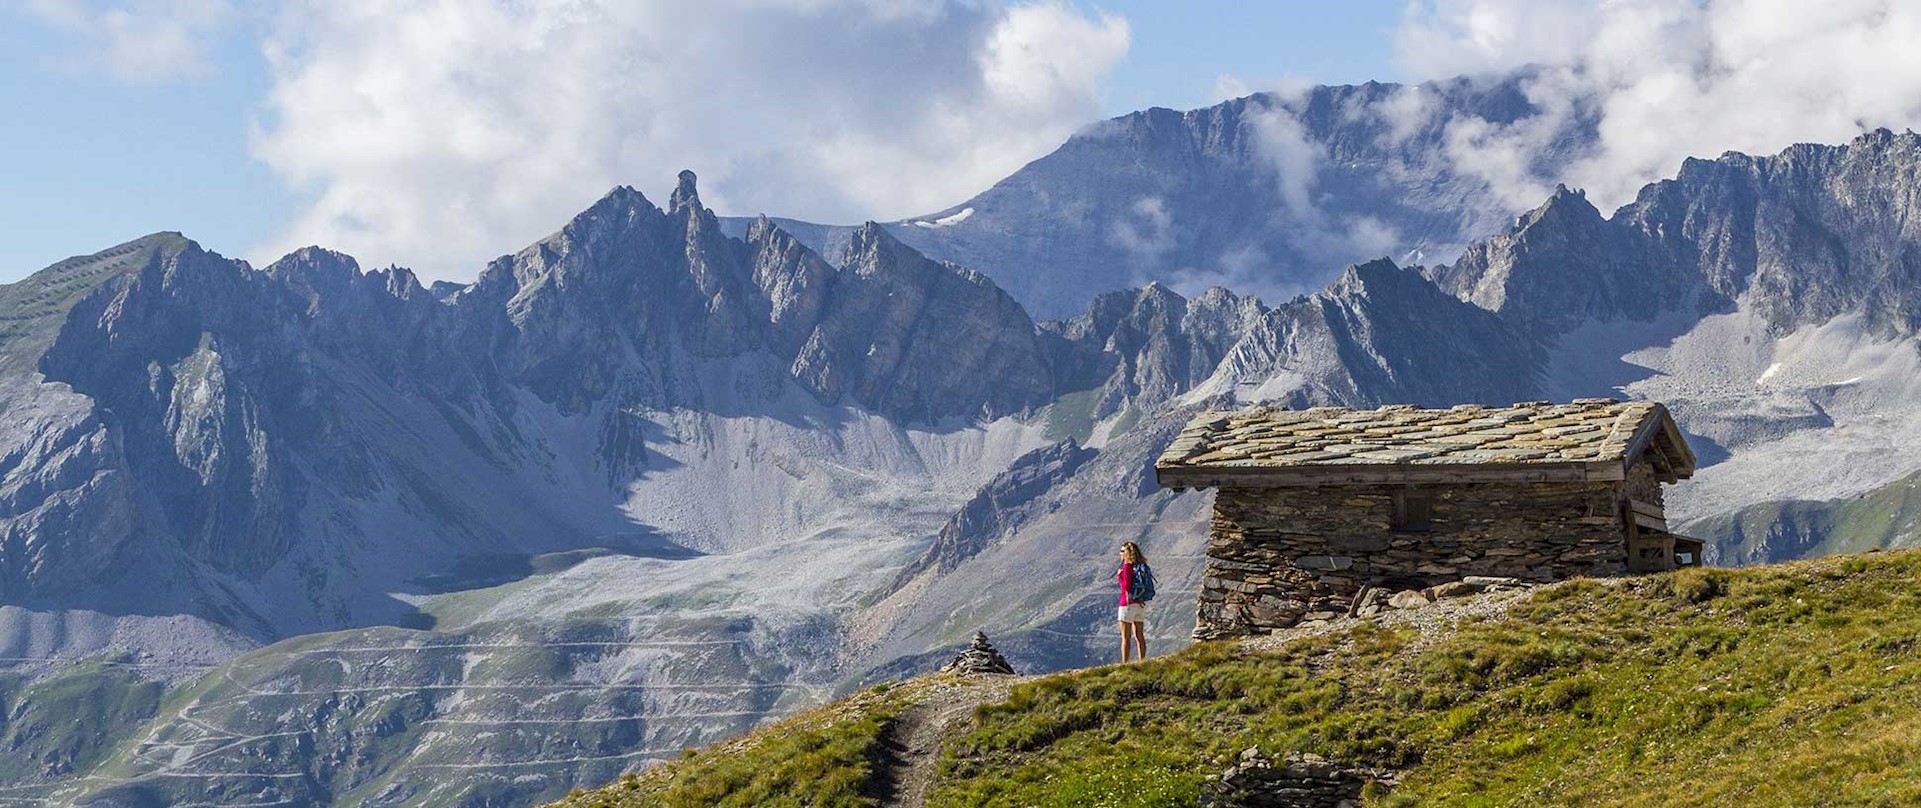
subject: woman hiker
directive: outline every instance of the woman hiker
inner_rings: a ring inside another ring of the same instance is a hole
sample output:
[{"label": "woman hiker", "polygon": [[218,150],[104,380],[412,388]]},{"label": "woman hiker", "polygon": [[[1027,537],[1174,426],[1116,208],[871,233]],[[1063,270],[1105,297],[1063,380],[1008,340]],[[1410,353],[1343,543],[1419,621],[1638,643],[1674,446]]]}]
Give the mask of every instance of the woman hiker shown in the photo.
[{"label": "woman hiker", "polygon": [[1121,565],[1117,577],[1120,587],[1118,618],[1122,639],[1122,662],[1145,658],[1144,606],[1154,595],[1154,585],[1151,571],[1138,545],[1133,542],[1124,542],[1120,555]]}]

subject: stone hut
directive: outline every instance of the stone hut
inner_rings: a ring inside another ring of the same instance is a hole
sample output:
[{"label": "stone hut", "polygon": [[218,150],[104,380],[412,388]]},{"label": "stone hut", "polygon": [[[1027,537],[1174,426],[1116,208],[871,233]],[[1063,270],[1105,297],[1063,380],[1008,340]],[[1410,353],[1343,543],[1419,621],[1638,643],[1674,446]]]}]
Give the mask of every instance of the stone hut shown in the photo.
[{"label": "stone hut", "polygon": [[1160,486],[1178,489],[1217,487],[1195,637],[1204,639],[1255,634],[1349,613],[1373,588],[1420,589],[1476,575],[1541,580],[1671,569],[1700,563],[1702,542],[1667,531],[1661,487],[1692,475],[1696,459],[1666,408],[1657,403],[1578,398],[1571,403],[1526,402],[1505,407],[1466,405],[1438,410],[1400,404],[1367,411],[1324,406],[1299,411],[1271,408],[1204,413],[1193,419],[1156,462]]}]

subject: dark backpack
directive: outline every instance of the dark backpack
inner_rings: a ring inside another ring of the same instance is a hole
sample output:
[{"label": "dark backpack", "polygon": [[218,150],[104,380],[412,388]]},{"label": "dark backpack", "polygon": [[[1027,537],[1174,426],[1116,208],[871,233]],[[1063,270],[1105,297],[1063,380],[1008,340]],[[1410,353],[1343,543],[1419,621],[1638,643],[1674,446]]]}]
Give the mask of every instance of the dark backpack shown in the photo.
[{"label": "dark backpack", "polygon": [[1155,598],[1155,581],[1151,570],[1145,563],[1133,565],[1132,575],[1133,579],[1130,585],[1130,600],[1134,602],[1147,603]]}]

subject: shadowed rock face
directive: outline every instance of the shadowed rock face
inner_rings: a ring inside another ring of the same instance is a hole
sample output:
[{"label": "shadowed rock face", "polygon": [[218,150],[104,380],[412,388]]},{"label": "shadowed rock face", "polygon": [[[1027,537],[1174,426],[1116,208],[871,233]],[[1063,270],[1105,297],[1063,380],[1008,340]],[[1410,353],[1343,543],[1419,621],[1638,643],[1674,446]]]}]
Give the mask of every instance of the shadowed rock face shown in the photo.
[{"label": "shadowed rock face", "polygon": [[[1800,146],[1772,157],[1693,161],[1608,219],[1566,189],[1451,265],[1414,272],[1381,260],[1351,267],[1325,291],[1272,308],[1222,289],[1188,299],[1160,285],[1099,297],[1079,316],[1038,325],[985,275],[930,260],[873,224],[852,233],[837,267],[766,219],[735,240],[700,203],[692,174],[683,174],[664,211],[631,189],[618,188],[550,237],[493,263],[471,287],[430,294],[403,268],[364,272],[344,255],[307,248],[257,272],[173,236],[158,236],[63,264],[5,289],[17,323],[6,335],[11,444],[2,584],[17,598],[74,594],[142,564],[181,569],[164,602],[201,590],[224,622],[271,634],[395,617],[339,571],[351,545],[380,545],[397,530],[410,557],[437,558],[479,547],[513,547],[535,532],[549,550],[623,525],[612,489],[591,509],[531,501],[509,513],[472,504],[562,485],[550,466],[587,464],[616,490],[644,468],[645,440],[619,412],[681,408],[745,415],[755,406],[707,380],[716,364],[745,361],[772,368],[823,405],[856,407],[908,425],[1029,413],[1067,394],[1087,394],[1093,420],[1198,394],[1337,404],[1496,402],[1534,397],[1556,333],[1586,323],[1749,307],[1781,330],[1854,312],[1885,332],[1911,333],[1916,323],[1915,235],[1906,224],[1921,138],[1878,132],[1837,147]],[[532,406],[598,424],[583,457],[561,458]],[[206,575],[285,576],[306,606],[209,583]],[[381,501],[432,527],[418,531],[358,510]]]},{"label": "shadowed rock face", "polygon": [[[173,235],[157,236],[64,264],[4,289],[16,313],[5,356],[9,424],[0,595],[21,603],[49,599],[116,612],[188,612],[261,638],[407,617],[384,592],[469,553],[564,551],[598,535],[630,528],[619,492],[648,467],[647,439],[628,412],[682,409],[750,416],[768,400],[713,381],[718,368],[769,368],[825,406],[855,407],[901,424],[967,423],[1029,412],[1070,391],[1099,390],[1102,417],[1134,401],[1148,407],[1193,386],[1264,311],[1258,302],[1218,290],[1191,302],[1159,286],[1109,300],[1104,309],[1043,329],[982,274],[928,260],[875,225],[854,234],[845,266],[834,266],[765,220],[739,240],[722,235],[686,173],[664,211],[631,189],[618,188],[550,237],[492,264],[472,286],[430,293],[404,268],[364,272],[348,256],[304,248],[259,272]],[[592,468],[606,489],[580,488],[572,469]],[[575,420],[589,425],[586,444],[564,434]]]},{"label": "shadowed rock face", "polygon": [[1781,331],[1858,313],[1882,333],[1912,335],[1921,323],[1921,237],[1910,217],[1921,204],[1921,189],[1912,179],[1921,167],[1921,135],[1877,130],[1842,145],[1801,144],[1769,157],[1730,153],[1714,160],[1687,159],[1676,178],[1647,185],[1633,202],[1605,219],[1579,193],[1562,189],[1510,231],[1469,248],[1457,263],[1428,272],[1448,292],[1517,321],[1550,330],[1594,319],[1648,319],[1667,310],[1699,315],[1744,305]]},{"label": "shadowed rock face", "polygon": [[[6,342],[6,448],[0,598],[78,597],[116,608],[209,610],[218,621],[273,635],[394,617],[367,610],[376,585],[348,571],[394,531],[407,532],[404,554],[378,563],[390,580],[456,553],[525,545],[524,535],[547,535],[552,550],[621,524],[614,490],[603,492],[599,514],[500,494],[542,490],[554,464],[607,464],[610,482],[642,452],[607,412],[629,407],[727,409],[699,380],[714,363],[749,361],[788,369],[788,378],[825,403],[862,407],[903,423],[1004,416],[1042,404],[1056,392],[1036,328],[1018,305],[978,274],[930,261],[871,227],[847,267],[833,267],[774,227],[758,227],[746,242],[721,235],[685,173],[667,211],[619,188],[553,236],[490,266],[477,283],[449,294],[430,294],[403,268],[364,273],[347,256],[309,247],[260,272],[165,234],[50,269],[4,289],[18,324]],[[550,407],[563,416],[605,419],[602,440],[585,458],[557,458],[537,410]],[[255,582],[291,575],[302,597],[212,583],[211,575]],[[120,587],[114,575],[149,575],[169,569],[164,586]],[[517,517],[483,503],[518,499]],[[413,517],[364,512],[377,502]],[[421,532],[401,527],[413,518],[432,525]]]},{"label": "shadowed rock face", "polygon": [[1038,405],[1051,397],[1053,382],[1033,323],[1017,303],[977,272],[929,261],[871,223],[854,235],[845,268],[829,283],[821,316],[792,362],[792,375],[828,404],[846,398],[905,420],[929,420],[950,416],[994,418]]},{"label": "shadowed rock face", "polygon": [[895,589],[929,571],[939,574],[951,572],[984,549],[987,543],[1019,529],[1018,521],[1030,515],[1027,507],[1077,472],[1098,453],[1069,440],[1027,453],[1016,460],[1011,468],[995,476],[942,527],[933,542],[917,561],[904,568],[896,580]]},{"label": "shadowed rock face", "polygon": [[1156,403],[1180,395],[1212,375],[1224,356],[1260,321],[1268,309],[1257,299],[1216,287],[1190,300],[1157,283],[1135,291],[1107,293],[1096,298],[1085,313],[1041,326],[1065,390],[1096,390],[1092,411],[1095,418],[1118,412],[1127,402]]},{"label": "shadowed rock face", "polygon": [[765,220],[739,240],[722,235],[711,211],[699,207],[691,173],[683,173],[668,211],[660,211],[631,189],[617,189],[553,236],[490,266],[475,285],[451,298],[487,344],[499,345],[511,360],[508,378],[572,413],[610,397],[645,406],[701,406],[690,380],[702,362],[763,351],[789,368],[792,377],[826,403],[854,403],[903,421],[1006,415],[1043,402],[1053,390],[1030,320],[1017,304],[975,272],[931,262],[872,226],[859,232],[845,266],[836,268]]}]

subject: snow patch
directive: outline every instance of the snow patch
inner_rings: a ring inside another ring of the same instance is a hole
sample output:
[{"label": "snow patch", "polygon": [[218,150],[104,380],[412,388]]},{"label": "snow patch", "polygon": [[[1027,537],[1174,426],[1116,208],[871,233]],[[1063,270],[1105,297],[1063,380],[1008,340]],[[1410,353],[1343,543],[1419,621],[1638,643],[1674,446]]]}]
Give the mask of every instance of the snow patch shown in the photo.
[{"label": "snow patch", "polygon": [[1856,316],[1841,316],[1819,326],[1805,326],[1775,340],[1767,336],[1767,320],[1745,309],[1706,318],[1669,342],[1629,352],[1621,360],[1649,372],[1621,388],[1631,397],[1666,402],[1706,461],[1693,478],[1678,485],[1669,501],[1669,514],[1682,523],[1731,512],[1761,502],[1795,499],[1835,499],[1875,490],[1921,468],[1921,343],[1878,336]]},{"label": "snow patch", "polygon": [[972,216],[975,211],[971,206],[955,213],[932,220],[916,220],[909,222],[915,226],[925,228],[937,228],[946,227],[958,224]]}]

